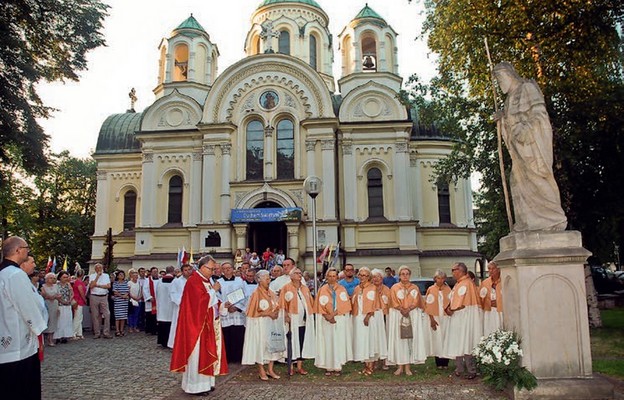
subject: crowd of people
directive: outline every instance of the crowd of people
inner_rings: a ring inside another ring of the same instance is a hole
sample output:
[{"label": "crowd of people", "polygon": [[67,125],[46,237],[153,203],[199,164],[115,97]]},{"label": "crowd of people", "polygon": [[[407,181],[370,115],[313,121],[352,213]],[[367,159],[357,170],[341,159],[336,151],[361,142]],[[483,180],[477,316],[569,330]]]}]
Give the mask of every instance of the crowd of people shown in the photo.
[{"label": "crowd of people", "polygon": [[[196,265],[170,266],[161,271],[156,267],[106,273],[102,264],[95,264],[93,274],[87,275],[79,268],[72,277],[66,270],[55,273],[37,272],[25,241],[19,237],[4,240],[0,284],[20,271],[30,288],[30,312],[38,315],[26,320],[13,298],[2,298],[3,324],[13,316],[29,323],[20,329],[40,339],[37,344],[14,341],[0,352],[0,368],[28,359],[30,368],[34,368],[33,351],[73,340],[83,340],[83,315],[91,324],[94,339],[112,338],[112,326],[117,337],[142,331],[155,336],[158,345],[173,349],[170,370],[183,373],[182,388],[189,393],[204,393],[214,389],[215,376],[227,373],[229,363],[256,364],[260,380],[281,379],[274,368],[275,362],[288,362],[288,374],[308,375],[303,366],[303,359],[313,359],[316,367],[324,370],[327,376],[340,376],[346,362],[362,362],[362,375],[372,375],[376,370],[394,368],[394,375],[412,375],[411,365],[424,363],[427,357],[435,357],[437,368],[447,368],[449,359],[455,359],[455,375],[471,379],[477,374],[471,353],[482,337],[502,326],[502,299],[499,268],[493,262],[488,265],[489,277],[477,287],[464,263],[456,263],[451,270],[456,283],[451,289],[442,270],[436,271],[433,285],[423,294],[411,280],[411,270],[406,266],[398,267],[398,277],[390,266],[385,271],[346,264],[341,272],[331,266],[314,283],[314,276],[298,268],[294,260],[269,249],[260,257],[248,250],[237,252],[233,261],[220,263],[210,256],[202,257]],[[0,326],[3,333],[16,330]]]}]

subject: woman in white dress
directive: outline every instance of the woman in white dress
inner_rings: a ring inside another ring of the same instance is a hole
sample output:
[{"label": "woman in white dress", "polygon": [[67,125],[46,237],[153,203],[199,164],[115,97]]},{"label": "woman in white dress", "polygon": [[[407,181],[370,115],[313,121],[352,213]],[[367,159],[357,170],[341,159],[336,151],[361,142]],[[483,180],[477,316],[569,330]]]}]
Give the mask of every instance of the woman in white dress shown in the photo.
[{"label": "woman in white dress", "polygon": [[62,342],[60,343],[66,343],[68,338],[72,338],[74,336],[73,327],[73,314],[71,306],[73,298],[73,289],[70,283],[70,274],[66,271],[60,271],[57,276],[58,284],[58,291],[60,296],[58,300],[58,307],[59,311],[58,316],[57,328],[54,333],[53,338]]},{"label": "woman in white dress", "polygon": [[[283,324],[283,315],[280,315],[279,308],[279,300],[276,294],[269,289],[270,279],[269,271],[261,270],[256,275],[256,279],[258,283],[258,288],[252,293],[247,306],[247,316],[242,361],[242,365],[258,365],[259,378],[264,381],[268,381],[270,377],[276,379],[281,377],[274,372],[274,361],[283,358],[283,352],[270,352],[269,343],[271,329],[274,324]],[[268,372],[263,366],[268,363]]]},{"label": "woman in white dress", "polygon": [[360,267],[358,275],[360,282],[354,290],[352,298],[353,347],[353,361],[364,362],[364,370],[360,373],[367,376],[372,375],[375,361],[380,358],[378,343],[377,331],[373,329],[375,326],[373,322],[375,318],[375,311],[382,308],[376,292],[376,288],[371,282],[371,273],[368,267]]},{"label": "woman in white dress", "polygon": [[318,295],[316,299],[317,327],[316,331],[317,337],[317,355],[315,359],[315,367],[327,370],[325,376],[341,375],[342,366],[353,359],[352,342],[352,325],[350,319],[351,304],[346,288],[337,283],[338,275],[336,268],[329,268],[326,273],[326,284],[319,288]]},{"label": "woman in white dress", "polygon": [[389,368],[386,364],[388,353],[388,344],[387,337],[388,333],[387,322],[387,316],[389,311],[390,297],[391,297],[390,290],[383,282],[384,272],[379,269],[374,269],[371,271],[372,281],[373,284],[376,288],[376,293],[380,307],[375,310],[374,318],[371,321],[372,325],[371,329],[374,330],[377,338],[374,344],[376,346],[375,353],[379,355],[382,370],[386,370]]},{"label": "woman in white dress", "polygon": [[448,328],[449,321],[449,317],[444,311],[450,303],[450,298],[451,289],[446,283],[446,273],[440,270],[436,270],[434,277],[435,283],[427,289],[425,300],[425,313],[429,316],[430,334],[430,347],[429,356],[435,356],[436,365],[438,369],[447,369],[449,360],[443,357],[443,347],[444,337]]},{"label": "woman in white dress", "polygon": [[[426,339],[425,324],[423,310],[423,302],[418,287],[410,281],[411,272],[407,266],[400,266],[399,271],[399,277],[400,281],[391,288],[391,306],[389,314],[388,357],[388,363],[399,365],[394,375],[401,375],[405,369],[406,375],[412,375],[410,364],[421,364],[425,362],[429,348]],[[411,325],[411,337],[401,337],[402,325],[408,328],[403,328],[408,332]]]}]

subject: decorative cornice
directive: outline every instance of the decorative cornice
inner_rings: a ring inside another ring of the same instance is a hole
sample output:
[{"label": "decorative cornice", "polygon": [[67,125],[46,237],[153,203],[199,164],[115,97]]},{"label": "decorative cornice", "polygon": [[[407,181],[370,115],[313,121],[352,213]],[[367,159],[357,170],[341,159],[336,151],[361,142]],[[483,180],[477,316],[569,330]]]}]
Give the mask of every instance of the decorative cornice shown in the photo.
[{"label": "decorative cornice", "polygon": [[203,154],[206,155],[214,155],[215,153],[215,145],[204,145],[203,148]]},{"label": "decorative cornice", "polygon": [[230,143],[222,143],[221,145],[220,143],[221,150],[223,155],[231,155],[231,147],[232,147]]},{"label": "decorative cornice", "polygon": [[335,146],[335,141],[332,139],[323,139],[325,140],[321,140],[321,147],[322,151],[333,150],[334,150]]},{"label": "decorative cornice", "polygon": [[316,140],[306,140],[305,143],[306,148],[306,152],[314,151],[315,149],[316,144]]}]

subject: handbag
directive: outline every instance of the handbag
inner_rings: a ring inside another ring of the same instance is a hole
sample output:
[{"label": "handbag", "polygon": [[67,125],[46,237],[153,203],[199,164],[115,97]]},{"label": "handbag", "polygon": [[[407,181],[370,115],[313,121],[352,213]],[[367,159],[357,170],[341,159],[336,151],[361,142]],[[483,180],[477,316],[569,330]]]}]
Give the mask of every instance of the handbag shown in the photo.
[{"label": "handbag", "polygon": [[273,353],[278,353],[286,351],[285,336],[284,328],[283,324],[280,319],[271,320],[271,325],[269,333],[268,352]]},{"label": "handbag", "polygon": [[413,338],[413,334],[411,318],[409,317],[403,317],[401,318],[400,327],[400,338],[403,339],[411,339]]}]

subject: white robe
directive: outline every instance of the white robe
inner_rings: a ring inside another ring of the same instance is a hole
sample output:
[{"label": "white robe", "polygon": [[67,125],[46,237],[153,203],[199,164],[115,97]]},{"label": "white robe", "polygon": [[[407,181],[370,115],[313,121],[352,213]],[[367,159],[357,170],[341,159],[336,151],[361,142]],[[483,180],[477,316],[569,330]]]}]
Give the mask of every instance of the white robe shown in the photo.
[{"label": "white robe", "polygon": [[391,308],[389,312],[388,325],[388,364],[395,365],[420,364],[425,363],[429,349],[425,328],[428,328],[428,318],[420,308],[416,308],[410,312],[413,339],[401,339],[400,332],[400,327],[402,315],[398,310]]},{"label": "white robe", "polygon": [[482,336],[482,319],[481,315],[482,311],[478,305],[471,305],[453,313],[448,324],[448,329],[444,338],[443,351],[445,358],[453,358],[471,354],[473,350],[479,343]]},{"label": "white robe", "polygon": [[177,326],[177,322],[179,314],[179,309],[180,305],[185,284],[186,284],[187,278],[183,276],[178,277],[171,284],[170,290],[169,292],[172,303],[172,317],[171,322],[172,322],[168,341],[167,345],[169,348],[173,348],[175,342],[175,338]]},{"label": "white robe", "polygon": [[[293,359],[295,360],[299,357],[309,359],[316,357],[316,330],[314,320],[314,315],[308,306],[302,294],[300,294],[298,304],[300,309],[298,314],[290,314],[292,335],[291,339]],[[306,318],[305,325],[305,336],[304,338],[303,349],[301,349],[299,335],[299,331],[298,327],[303,325],[303,310],[302,306],[305,307]],[[288,327],[286,329],[287,332]]]},{"label": "white robe", "polygon": [[318,368],[339,371],[346,362],[353,360],[352,341],[352,324],[350,319],[351,315],[345,315],[335,316],[335,324],[329,323],[321,314],[317,314],[317,327],[316,331],[317,337],[317,354],[314,365]]},{"label": "white robe", "polygon": [[[444,357],[443,352],[444,354],[443,348],[444,338],[446,334],[450,320],[450,317],[444,313],[443,306],[443,294],[440,290],[438,301],[439,309],[438,311],[441,316],[433,316],[438,325],[435,331],[431,327],[430,320],[426,321],[429,327],[430,345],[428,354],[431,356]],[[428,314],[426,318],[429,318]]]},{"label": "white robe", "polygon": [[[269,334],[273,320],[269,317],[247,317],[247,324],[246,326],[242,360],[241,365],[267,364],[270,361],[276,361],[284,358],[284,352],[272,353],[268,351]],[[284,324],[281,312],[279,317],[274,322]]]},{"label": "white robe", "polygon": [[156,295],[157,315],[157,321],[168,322],[172,322],[173,310],[173,303],[170,296],[170,289],[174,281],[167,283],[162,281],[156,286],[155,291]]},{"label": "white robe", "polygon": [[369,321],[369,325],[373,334],[375,338],[373,342],[373,354],[376,359],[380,359],[382,360],[387,359],[388,355],[387,325],[384,318],[383,310],[376,310],[373,318]]},{"label": "white robe", "polygon": [[[366,314],[363,313],[363,301],[361,291],[360,293],[358,303],[358,315],[351,316],[351,321],[353,325],[353,361],[364,362],[369,362],[377,360],[379,358],[375,353],[375,343],[378,342],[377,333],[373,328],[373,326],[375,315],[370,318],[368,327],[364,323],[364,321]],[[373,294],[375,292],[368,292]]]},{"label": "white robe", "polygon": [[498,330],[503,329],[503,312],[498,312],[496,308],[493,308],[489,311],[483,311],[483,336],[487,336],[492,333]]}]

